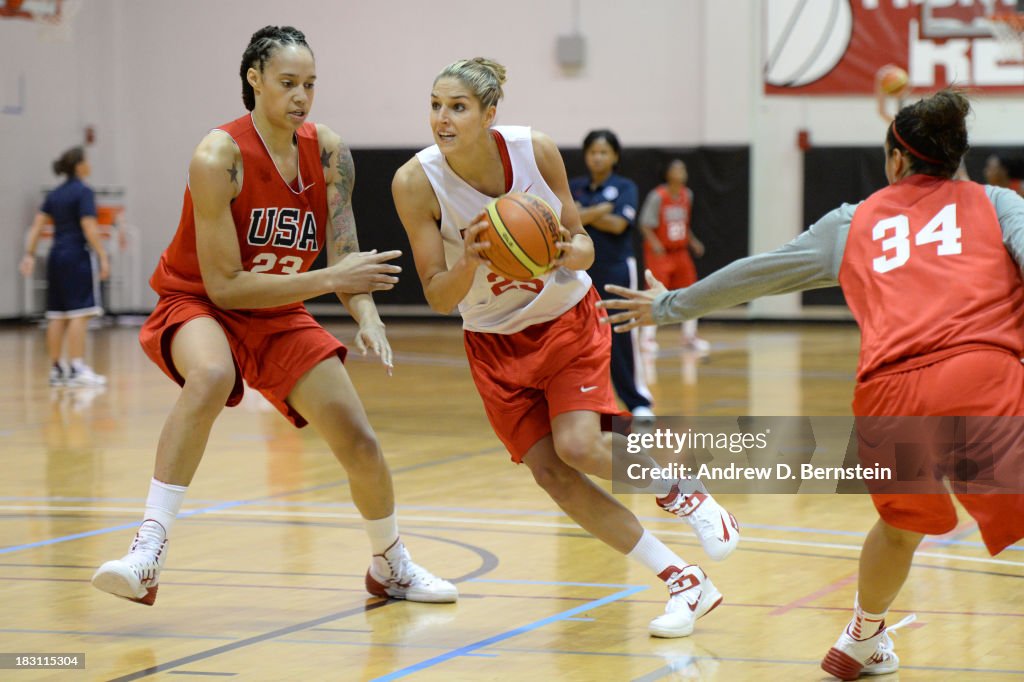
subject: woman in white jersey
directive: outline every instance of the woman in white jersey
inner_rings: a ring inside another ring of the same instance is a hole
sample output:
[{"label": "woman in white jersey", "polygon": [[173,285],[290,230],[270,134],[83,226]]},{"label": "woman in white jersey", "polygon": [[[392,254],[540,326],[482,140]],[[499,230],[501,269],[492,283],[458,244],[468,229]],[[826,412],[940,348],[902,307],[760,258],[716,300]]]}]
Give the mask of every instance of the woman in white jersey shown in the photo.
[{"label": "woman in white jersey", "polygon": [[[594,304],[599,298],[585,270],[593,262],[593,246],[577,215],[560,153],[550,137],[524,126],[492,126],[505,79],[504,66],[479,58],[454,62],[437,75],[430,96],[430,124],[436,144],[420,152],[397,171],[392,188],[397,210],[408,234],[426,298],[433,309],[446,314],[457,306],[464,320],[465,345],[473,376],[494,429],[517,463],[525,463],[540,486],[579,525],[615,549],[641,562],[667,583],[671,595],[665,614],[651,622],[651,635],[678,638],[691,634],[694,622],[721,602],[721,595],[698,566],[688,564],[641,526],[636,516],[584,475],[612,478],[611,434],[602,434],[602,418],[618,413],[610,385],[610,337]],[[548,273],[528,281],[510,281],[492,272],[481,254],[488,244],[475,241],[485,227],[483,208],[494,198],[511,191],[529,192],[544,199],[561,215],[563,256]],[[735,546],[739,536],[734,519],[702,491],[686,495],[675,489],[658,504],[689,521],[713,558],[724,558]]]}]

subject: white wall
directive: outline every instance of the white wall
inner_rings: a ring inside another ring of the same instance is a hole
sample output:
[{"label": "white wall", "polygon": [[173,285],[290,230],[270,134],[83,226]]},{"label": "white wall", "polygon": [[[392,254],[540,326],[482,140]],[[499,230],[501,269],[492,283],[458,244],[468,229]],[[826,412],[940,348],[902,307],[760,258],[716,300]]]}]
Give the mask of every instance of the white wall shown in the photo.
[{"label": "white wall", "polygon": [[22,282],[16,268],[23,252],[25,232],[41,202],[43,185],[55,185],[59,180],[51,173],[51,163],[67,148],[82,142],[82,130],[90,123],[98,124],[100,135],[94,153],[94,184],[102,185],[113,181],[119,176],[109,120],[115,104],[116,91],[99,65],[110,60],[105,42],[84,40],[81,36],[102,33],[113,15],[114,5],[99,1],[89,12],[82,12],[78,22],[78,39],[72,43],[50,42],[41,37],[37,24],[23,20],[0,20],[0,236],[9,247],[0,254],[0,272],[5,273],[0,280],[0,318],[19,314],[22,306]]},{"label": "white wall", "polygon": [[[772,248],[802,230],[802,158],[796,147],[797,130],[807,129],[816,144],[876,144],[885,130],[868,98],[763,97],[760,85],[760,1],[756,0],[524,0],[511,5],[490,0],[366,0],[174,0],[86,0],[76,18],[72,43],[41,43],[35,24],[22,21],[0,20],[0,107],[17,104],[19,76],[26,81],[25,111],[0,115],[0,234],[17,247],[1,255],[0,318],[21,314],[20,279],[15,272],[25,229],[38,204],[41,185],[54,182],[48,164],[64,148],[80,142],[84,125],[94,125],[99,138],[91,152],[94,185],[124,185],[127,189],[127,220],[143,229],[141,289],[147,306],[156,301],[144,281],[176,228],[188,158],[207,129],[242,114],[238,63],[251,32],[267,23],[293,23],[305,31],[318,59],[318,92],[312,118],[336,128],[353,147],[415,147],[428,144],[427,99],[433,76],[447,63],[461,57],[483,55],[499,59],[510,69],[499,121],[530,124],[548,133],[562,146],[577,147],[587,129],[604,125],[616,130],[626,145],[750,144],[752,152],[752,249]],[[972,136],[976,143],[1013,143],[1024,111],[1021,98],[978,98]],[[554,57],[556,36],[571,33],[577,20],[587,46],[586,66],[579,74],[563,74]],[[763,312],[789,315],[798,305],[793,297],[761,303]]]},{"label": "white wall", "polygon": [[304,31],[317,57],[318,83],[312,118],[338,130],[353,147],[416,147],[429,145],[428,98],[434,75],[457,58],[487,55],[502,62],[510,69],[505,101],[499,107],[500,122],[528,123],[550,134],[561,145],[578,146],[588,128],[612,126],[626,145],[695,145],[701,142],[704,116],[697,93],[701,82],[699,24],[702,11],[700,0],[653,0],[629,4],[611,0],[582,0],[579,4],[579,26],[587,41],[587,64],[579,74],[565,75],[554,60],[556,36],[573,31],[573,0],[521,0],[511,12],[507,4],[457,0],[429,3],[401,0],[370,2],[291,1],[285,14],[280,3],[263,0],[178,0],[169,12],[167,2],[111,0],[125,27],[114,44],[121,75],[118,101],[123,123],[117,130],[125,151],[121,166],[129,191],[128,210],[133,223],[147,226],[147,238],[141,253],[145,263],[155,263],[177,225],[185,170],[193,147],[210,127],[241,115],[239,61],[252,31],[268,23],[294,23]]}]

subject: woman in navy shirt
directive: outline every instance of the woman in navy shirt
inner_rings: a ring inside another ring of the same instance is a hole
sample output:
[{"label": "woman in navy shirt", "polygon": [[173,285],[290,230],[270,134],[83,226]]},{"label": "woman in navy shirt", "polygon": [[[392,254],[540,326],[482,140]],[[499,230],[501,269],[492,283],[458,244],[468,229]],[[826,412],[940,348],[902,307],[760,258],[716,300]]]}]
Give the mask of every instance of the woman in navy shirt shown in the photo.
[{"label": "woman in navy shirt", "polygon": [[[570,186],[582,222],[594,243],[595,261],[588,271],[601,298],[618,298],[605,292],[606,283],[635,288],[637,284],[637,266],[632,243],[638,204],[638,191],[635,182],[615,173],[622,148],[617,137],[611,130],[602,129],[589,132],[583,142],[584,159],[589,175],[572,179]],[[638,356],[637,333],[613,335],[611,366],[612,380],[617,394],[637,420],[652,421],[651,396],[642,373],[643,367]]]},{"label": "woman in navy shirt", "polygon": [[[99,279],[106,279],[109,273],[109,262],[101,241],[97,224],[94,192],[83,181],[91,172],[82,147],[75,147],[66,151],[53,164],[54,173],[65,176],[65,182],[48,194],[30,230],[25,253],[19,268],[25,277],[31,276],[35,263],[35,249],[44,227],[50,221],[54,227],[53,241],[47,261],[47,345],[51,363],[50,385],[95,386],[106,384],[106,378],[96,374],[84,361],[86,335],[89,318],[102,314],[92,255],[98,259]],[[65,338],[70,363],[62,363],[61,358]]]}]

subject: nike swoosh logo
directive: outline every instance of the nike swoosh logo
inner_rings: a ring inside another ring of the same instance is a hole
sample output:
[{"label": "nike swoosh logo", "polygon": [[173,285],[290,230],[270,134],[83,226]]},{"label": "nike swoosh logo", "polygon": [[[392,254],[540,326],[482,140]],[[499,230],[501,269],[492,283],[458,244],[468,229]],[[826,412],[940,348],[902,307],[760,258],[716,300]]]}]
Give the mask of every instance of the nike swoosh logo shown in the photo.
[{"label": "nike swoosh logo", "polygon": [[581,386],[580,388],[580,392],[585,393],[595,390],[599,387],[597,386],[593,386],[585,387]]},{"label": "nike swoosh logo", "polygon": [[522,192],[527,194],[532,187],[534,183],[531,182]]},{"label": "nike swoosh logo", "polygon": [[700,599],[703,593],[698,593],[696,602],[687,602],[687,605],[691,612],[695,612],[699,605]]}]

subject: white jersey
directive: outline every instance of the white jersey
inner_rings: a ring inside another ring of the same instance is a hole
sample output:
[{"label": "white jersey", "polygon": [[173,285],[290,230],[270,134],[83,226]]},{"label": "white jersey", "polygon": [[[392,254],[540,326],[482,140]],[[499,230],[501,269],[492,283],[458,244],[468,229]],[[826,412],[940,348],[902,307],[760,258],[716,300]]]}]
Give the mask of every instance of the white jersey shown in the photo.
[{"label": "white jersey", "polygon": [[[534,279],[523,281],[508,280],[482,265],[475,274],[471,288],[459,305],[465,330],[488,333],[513,334],[531,325],[553,320],[572,308],[584,297],[591,287],[591,279],[586,273],[562,267]],[[430,182],[441,208],[441,231],[447,267],[451,268],[464,253],[464,242],[461,233],[493,198],[476,190],[452,170],[438,147],[434,145],[421,151],[416,155]],[[545,181],[536,163],[530,127],[519,126],[494,126],[506,144],[512,171],[511,191],[530,193],[544,199],[560,216],[562,203]]]}]

